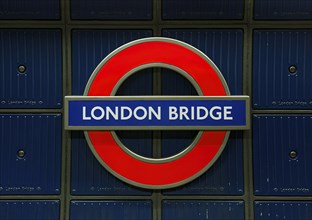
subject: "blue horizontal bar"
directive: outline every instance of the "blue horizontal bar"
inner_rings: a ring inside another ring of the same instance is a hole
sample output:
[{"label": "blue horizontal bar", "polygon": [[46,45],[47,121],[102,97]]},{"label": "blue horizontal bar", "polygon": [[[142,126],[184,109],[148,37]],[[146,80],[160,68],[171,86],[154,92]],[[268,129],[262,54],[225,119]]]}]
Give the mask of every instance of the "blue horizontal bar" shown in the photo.
[{"label": "blue horizontal bar", "polygon": [[181,100],[161,99],[139,99],[141,100],[129,99],[124,100],[118,99],[108,99],[96,100],[80,99],[68,100],[68,109],[66,109],[68,130],[79,127],[82,130],[92,127],[99,130],[113,130],[124,129],[121,127],[129,127],[136,128],[140,127],[149,128],[147,127],[177,128],[197,127],[201,128],[216,127],[227,129],[227,127],[238,127],[247,126],[246,111],[246,107],[247,103],[245,99],[239,100],[209,99],[185,99]]}]

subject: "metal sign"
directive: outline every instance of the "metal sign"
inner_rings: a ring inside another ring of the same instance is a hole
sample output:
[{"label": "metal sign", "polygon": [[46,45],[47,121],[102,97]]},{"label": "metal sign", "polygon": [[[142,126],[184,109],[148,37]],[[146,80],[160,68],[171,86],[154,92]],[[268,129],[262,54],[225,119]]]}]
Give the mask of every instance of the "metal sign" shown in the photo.
[{"label": "metal sign", "polygon": [[100,97],[76,96],[76,97],[66,97],[67,114],[66,129],[71,130],[142,130],[150,129],[155,130],[222,130],[243,129],[247,127],[248,115],[248,106],[246,103],[249,97],[234,97],[224,96],[220,97],[194,96],[186,96],[182,97],[172,96],[158,96],[148,97],[148,101],[145,96],[116,97],[112,96]]},{"label": "metal sign", "polygon": [[[194,179],[206,171],[218,158],[225,146],[229,136],[230,130],[240,130],[249,129],[249,96],[231,96],[227,85],[221,73],[208,57],[195,48],[183,42],[167,38],[146,38],[131,42],[115,50],[102,61],[94,71],[88,82],[83,96],[65,96],[65,129],[70,130],[84,130],[87,141],[91,150],[100,163],[116,177],[128,183],[145,188],[160,189],[175,187],[186,183]],[[143,157],[131,151],[122,144],[113,130],[143,130],[200,130],[192,144],[183,151],[171,157],[158,159]],[[142,69],[151,67],[160,67],[172,69],[187,78],[197,90],[199,96],[114,96],[120,86],[129,76]]]}]

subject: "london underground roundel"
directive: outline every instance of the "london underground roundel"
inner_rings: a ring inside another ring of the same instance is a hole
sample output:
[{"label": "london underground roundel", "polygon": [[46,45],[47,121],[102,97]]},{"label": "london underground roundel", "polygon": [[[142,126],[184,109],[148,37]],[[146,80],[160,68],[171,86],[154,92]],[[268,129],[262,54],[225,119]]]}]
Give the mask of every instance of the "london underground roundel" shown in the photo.
[{"label": "london underground roundel", "polygon": [[[88,145],[99,162],[111,173],[118,178],[130,184],[144,188],[157,189],[164,189],[179,186],[192,180],[204,173],[215,162],[222,152],[227,142],[231,130],[240,130],[249,129],[249,96],[231,96],[227,85],[221,73],[209,58],[197,49],[183,42],[171,38],[154,38],[141,39],[131,42],[120,47],[107,56],[95,69],[88,82],[83,96],[65,96],[65,130],[84,130]],[[140,156],[126,148],[117,137],[114,130],[196,130],[200,131],[192,144],[183,151],[171,157],[157,159]],[[199,96],[114,96],[122,83],[131,75],[140,70],[152,67],[160,67],[172,69],[187,78],[197,90]]]}]

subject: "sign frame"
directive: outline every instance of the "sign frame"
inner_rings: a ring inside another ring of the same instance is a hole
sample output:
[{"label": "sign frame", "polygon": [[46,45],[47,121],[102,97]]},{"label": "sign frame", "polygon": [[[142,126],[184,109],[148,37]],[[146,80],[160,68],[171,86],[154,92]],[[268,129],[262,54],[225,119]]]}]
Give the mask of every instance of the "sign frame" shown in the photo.
[{"label": "sign frame", "polygon": [[[128,43],[118,48],[112,52],[101,61],[95,69],[90,77],[83,94],[87,99],[91,99],[95,96],[100,98],[113,96],[112,99],[135,98],[133,97],[115,96],[119,88],[126,79],[134,73],[143,69],[157,67],[170,69],[177,72],[189,80],[196,90],[199,96],[191,96],[191,98],[201,99],[207,97],[214,99],[226,96],[230,100],[236,97],[231,95],[225,79],[215,64],[202,52],[196,48],[184,42],[175,39],[159,37],[151,37],[137,40]],[[230,134],[230,130],[200,130],[197,126],[198,133],[192,144],[181,152],[173,156],[165,158],[146,158],[131,151],[122,144],[114,130],[110,131],[84,130],[85,137],[90,149],[101,165],[107,169],[112,175],[125,182],[138,187],[149,189],[167,189],[183,185],[197,178],[209,169],[220,156],[228,140]],[[246,100],[246,129],[250,128],[250,105],[248,96],[237,96],[237,99],[242,99]],[[65,115],[68,128],[68,115],[66,116],[68,108],[68,102],[72,97],[70,96],[65,98]],[[144,96],[143,99],[150,98],[159,98],[154,96]],[[173,96],[174,99],[183,99],[183,96]],[[162,100],[167,96],[161,96]]]}]

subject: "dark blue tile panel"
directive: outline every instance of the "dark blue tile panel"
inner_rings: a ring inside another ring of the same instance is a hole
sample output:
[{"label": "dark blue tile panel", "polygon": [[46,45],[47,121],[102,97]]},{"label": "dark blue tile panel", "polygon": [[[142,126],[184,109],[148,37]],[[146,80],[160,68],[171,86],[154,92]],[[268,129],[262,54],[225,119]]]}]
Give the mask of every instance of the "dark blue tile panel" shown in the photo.
[{"label": "dark blue tile panel", "polygon": [[168,69],[164,69],[161,73],[161,94],[164,95],[198,95],[198,93],[196,89],[187,78],[186,78],[180,74]]},{"label": "dark blue tile panel", "polygon": [[[107,55],[118,47],[133,40],[141,38],[148,37],[152,36],[152,30],[74,30],[72,33],[72,71],[73,69],[72,78],[72,95],[82,95],[84,91],[85,87],[90,76],[96,67]],[[135,76],[142,80],[145,80],[145,76]],[[132,93],[134,92],[128,90],[124,91]],[[149,76],[147,76],[146,81],[147,81]]]},{"label": "dark blue tile panel", "polygon": [[2,200],[0,203],[0,219],[3,220],[42,220],[46,219],[53,220],[60,220],[60,204],[58,200],[24,200],[20,201],[16,200]]},{"label": "dark blue tile panel", "polygon": [[46,0],[42,1],[30,0],[25,1],[17,0],[1,0],[0,3],[0,19],[26,20],[27,19],[36,20],[41,19],[39,20],[46,19],[44,20],[56,19],[60,19],[60,0]]},{"label": "dark blue tile panel", "polygon": [[[255,30],[253,38],[253,98],[253,107],[256,109],[312,109],[312,89],[311,85],[312,79],[312,65],[311,61],[312,53],[312,29],[303,30],[298,29],[296,30]],[[293,65],[297,67],[297,71],[293,74],[289,71],[289,67]]]},{"label": "dark blue tile panel", "polygon": [[[122,182],[109,173],[96,159],[89,148],[82,132],[72,132],[72,172],[71,193],[74,195],[151,195],[150,191],[139,189]],[[149,131],[145,131],[138,133],[129,132],[131,133],[126,135],[123,133],[119,133],[123,135],[122,142],[131,150],[143,156],[150,157],[152,156],[152,142]]]},{"label": "dark blue tile panel", "polygon": [[195,201],[189,200],[190,201],[167,200],[162,201],[162,220],[204,220],[208,219],[219,220],[244,220],[244,203],[241,201]]},{"label": "dark blue tile panel", "polygon": [[[254,193],[257,195],[265,195],[312,196],[312,171],[311,173],[312,162],[311,158],[312,152],[311,144],[312,140],[311,132],[312,128],[312,115],[253,115],[253,158],[254,180]],[[293,151],[297,152],[291,157],[290,152]]]},{"label": "dark blue tile panel", "polygon": [[216,65],[220,70],[228,84],[230,91],[232,95],[242,95],[242,71],[243,49],[243,31],[239,29],[164,29],[163,32],[163,36],[177,39],[188,43],[197,48],[206,54]]},{"label": "dark blue tile panel", "polygon": [[125,80],[119,87],[115,95],[118,96],[140,96],[140,95],[144,96],[149,95],[153,95],[153,73],[152,68],[147,68],[134,73]]},{"label": "dark blue tile panel", "polygon": [[180,1],[174,0],[162,0],[162,7],[163,5],[162,15],[163,19],[185,20],[189,19],[191,20],[220,19],[218,20],[227,19],[243,19],[243,15],[244,1],[242,0],[221,0],[217,1],[207,0],[178,0]]},{"label": "dark blue tile panel", "polygon": [[137,0],[133,1],[123,0],[108,1],[98,0],[71,0],[71,18],[74,19],[99,20],[152,20],[152,0]]},{"label": "dark blue tile panel", "polygon": [[301,202],[291,201],[293,202],[287,201],[272,201],[268,202],[262,201],[259,201],[255,202],[255,220],[278,220],[282,219],[293,220],[310,220],[312,215],[312,202]]},{"label": "dark blue tile panel", "polygon": [[[35,29],[0,29],[0,58],[0,108],[62,108],[62,75],[61,30]],[[20,73],[17,68],[21,65],[25,65],[26,69],[25,73]]]},{"label": "dark blue tile panel", "polygon": [[152,205],[151,201],[72,201],[71,203],[70,216],[70,220],[100,220],[104,219],[129,220],[152,220]]},{"label": "dark blue tile panel", "polygon": [[[0,194],[60,194],[61,159],[62,135],[62,119],[60,114],[29,114],[25,115],[17,114],[12,115],[4,114],[0,114],[0,121]],[[24,157],[19,157],[18,151],[24,150]]]},{"label": "dark blue tile panel", "polygon": [[175,155],[181,152],[191,145],[193,141],[196,137],[198,135],[198,131],[177,130],[164,130],[162,131],[161,132],[161,153],[162,157],[170,157]]},{"label": "dark blue tile panel", "polygon": [[147,131],[137,131],[127,130],[125,131],[115,131],[120,140],[123,145],[133,152],[139,155],[146,157],[152,157],[152,147],[153,131],[145,130]]},{"label": "dark blue tile panel", "polygon": [[312,1],[310,0],[281,0],[277,1],[267,0],[254,0],[254,17],[255,19],[264,20],[311,20],[312,18]]},{"label": "dark blue tile panel", "polygon": [[[164,194],[169,195],[243,195],[243,171],[242,144],[243,140],[242,136],[242,132],[232,131],[229,140],[225,148],[220,157],[210,169],[201,176],[190,183],[180,187],[164,191]],[[187,146],[193,141],[190,137],[190,133],[184,135],[177,140],[177,135],[174,135],[174,139],[170,137],[170,133],[166,132],[167,136],[163,137],[162,140],[163,147],[162,150],[163,156],[168,156],[165,154],[172,154],[172,148],[176,148],[176,153],[183,150]]]}]

